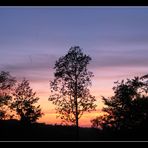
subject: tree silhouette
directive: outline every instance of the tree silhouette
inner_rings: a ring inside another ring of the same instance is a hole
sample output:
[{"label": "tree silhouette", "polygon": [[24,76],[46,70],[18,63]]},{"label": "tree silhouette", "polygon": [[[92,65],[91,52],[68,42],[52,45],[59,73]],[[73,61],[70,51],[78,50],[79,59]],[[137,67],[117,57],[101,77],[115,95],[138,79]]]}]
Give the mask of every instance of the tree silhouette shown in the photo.
[{"label": "tree silhouette", "polygon": [[49,101],[53,101],[53,104],[57,105],[56,110],[59,113],[62,120],[68,123],[70,122],[76,125],[77,129],[77,135],[78,133],[78,128],[79,124],[78,121],[85,111],[90,111],[95,109],[96,105],[94,104],[95,98],[95,97],[91,95],[88,86],[91,85],[91,77],[93,77],[93,73],[87,70],[87,65],[88,65],[91,58],[83,53],[79,46],[74,46],[76,47],[71,47],[66,55],[61,57],[56,61],[54,69],[55,69],[54,77],[55,77],[54,81],[51,81],[50,85],[51,87],[51,95],[49,99]]},{"label": "tree silhouette", "polygon": [[36,121],[36,120],[42,116],[41,109],[40,110],[40,105],[36,106],[34,104],[40,99],[34,95],[36,95],[36,93],[30,88],[29,83],[29,81],[24,79],[23,79],[21,83],[19,84],[18,85],[18,86],[15,91],[14,96],[14,102],[12,103],[12,107],[20,117],[20,121],[23,123],[32,123]]},{"label": "tree silhouette", "polygon": [[[10,111],[11,113],[10,107],[12,99],[12,92],[14,91],[14,87],[16,82],[15,78],[11,76],[9,72],[1,71],[0,74],[0,120],[8,118],[11,116]],[[9,114],[8,112],[9,110]]]},{"label": "tree silhouette", "polygon": [[133,129],[140,126],[145,124],[148,123],[148,98],[147,94],[148,90],[148,83],[147,79],[148,77],[144,76],[142,77],[135,77],[132,79],[127,79],[126,81],[122,80],[121,82],[116,82],[114,83],[118,86],[113,87],[114,93],[115,95],[110,98],[107,98],[103,97],[103,100],[106,107],[103,108],[103,110],[106,114],[96,118],[91,121],[92,122],[92,126],[95,127],[99,126],[104,129],[107,128],[112,128],[120,130],[121,129]]}]

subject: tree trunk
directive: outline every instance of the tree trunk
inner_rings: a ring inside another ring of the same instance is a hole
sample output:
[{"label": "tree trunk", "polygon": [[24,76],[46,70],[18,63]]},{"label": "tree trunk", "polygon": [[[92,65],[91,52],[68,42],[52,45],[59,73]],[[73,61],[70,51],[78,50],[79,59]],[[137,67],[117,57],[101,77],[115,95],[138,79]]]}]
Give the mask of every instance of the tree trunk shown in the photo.
[{"label": "tree trunk", "polygon": [[76,139],[79,140],[79,129],[78,116],[78,109],[77,100],[77,96],[76,98]]},{"label": "tree trunk", "polygon": [[76,139],[79,140],[79,129],[78,116],[78,101],[77,98],[78,100],[77,95],[77,88],[78,84],[77,83],[77,79],[78,77],[76,73],[77,73],[77,64],[75,67],[75,99],[76,113],[76,118],[75,116],[76,120]]},{"label": "tree trunk", "polygon": [[75,90],[75,99],[76,113],[76,118],[75,116],[76,120],[76,139],[79,140],[79,129],[78,116],[78,107],[77,94],[77,77],[76,77]]}]

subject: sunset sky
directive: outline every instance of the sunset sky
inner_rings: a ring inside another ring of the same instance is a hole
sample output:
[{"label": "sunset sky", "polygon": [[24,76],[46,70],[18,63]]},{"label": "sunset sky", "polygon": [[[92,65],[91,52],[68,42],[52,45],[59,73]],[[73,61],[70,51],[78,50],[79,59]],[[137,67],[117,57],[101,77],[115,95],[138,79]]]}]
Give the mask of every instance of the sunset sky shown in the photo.
[{"label": "sunset sky", "polygon": [[141,76],[148,73],[148,7],[70,7],[66,7],[0,7],[0,71],[9,71],[11,75],[15,76],[18,80],[22,80],[24,77],[30,81],[30,85],[40,98],[39,104],[41,105],[42,110],[45,115],[38,121],[50,124],[60,123],[60,119],[56,119],[55,108],[48,100],[50,93],[50,88],[49,81],[53,79],[54,70],[53,69],[55,61],[61,56],[65,55],[71,46],[80,46],[85,54],[88,54],[92,59],[88,67],[88,69],[94,73],[94,77],[92,79],[92,85],[90,88],[92,94],[96,96],[97,100],[96,104],[98,104],[97,111],[90,113],[85,113],[83,117],[80,120],[80,126],[90,126],[90,120],[98,115],[103,105],[101,98],[102,95],[107,97],[113,95],[112,87],[113,87],[115,81],[133,77],[136,76]]}]

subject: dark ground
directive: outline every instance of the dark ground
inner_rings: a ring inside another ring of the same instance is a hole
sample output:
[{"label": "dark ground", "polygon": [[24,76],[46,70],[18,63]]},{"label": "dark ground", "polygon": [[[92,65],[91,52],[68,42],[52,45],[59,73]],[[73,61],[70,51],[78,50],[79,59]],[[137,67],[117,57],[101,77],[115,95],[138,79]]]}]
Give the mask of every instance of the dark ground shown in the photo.
[{"label": "dark ground", "polygon": [[[49,125],[38,123],[30,125],[23,125],[19,122],[16,120],[8,120],[6,121],[0,121],[0,141],[77,141],[76,136],[76,128],[71,126],[63,126],[59,125],[53,126],[55,125]],[[131,131],[126,130],[118,132],[108,131],[102,131],[98,129],[92,128],[79,128],[79,140],[82,141],[148,141],[148,134],[147,129],[143,130],[141,128]]]}]

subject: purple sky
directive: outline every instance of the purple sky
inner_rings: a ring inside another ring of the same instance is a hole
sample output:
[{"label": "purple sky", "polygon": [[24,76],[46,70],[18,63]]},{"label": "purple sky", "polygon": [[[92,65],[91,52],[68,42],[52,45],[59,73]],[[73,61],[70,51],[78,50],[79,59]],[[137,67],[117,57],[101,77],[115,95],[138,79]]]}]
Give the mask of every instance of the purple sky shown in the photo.
[{"label": "purple sky", "polygon": [[101,95],[107,96],[111,94],[114,81],[132,77],[135,76],[140,76],[148,73],[148,7],[0,7],[0,69],[8,71],[19,79],[25,77],[29,79],[34,89],[41,97],[42,108],[47,112],[51,109],[54,110],[52,106],[48,111],[48,105],[50,104],[47,100],[50,93],[49,82],[53,77],[53,68],[55,60],[66,53],[71,46],[79,46],[83,49],[84,53],[88,54],[93,58],[89,66],[90,70],[93,71],[95,76],[92,81],[92,91],[98,98],[98,103]]}]

